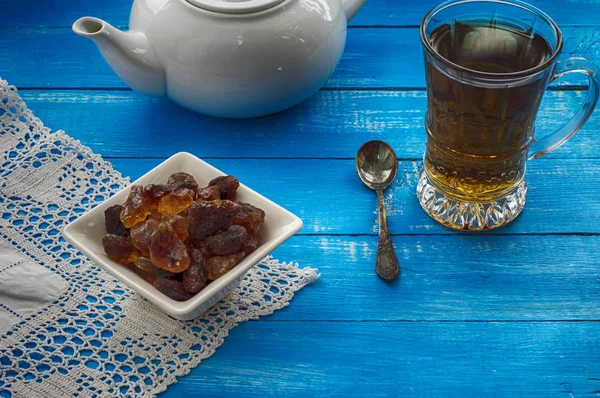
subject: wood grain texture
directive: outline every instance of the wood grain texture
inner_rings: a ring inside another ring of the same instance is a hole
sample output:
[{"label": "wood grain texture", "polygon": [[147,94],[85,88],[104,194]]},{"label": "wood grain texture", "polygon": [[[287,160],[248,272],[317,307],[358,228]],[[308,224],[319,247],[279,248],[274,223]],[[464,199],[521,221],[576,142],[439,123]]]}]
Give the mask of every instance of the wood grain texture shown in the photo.
[{"label": "wood grain texture", "polygon": [[169,389],[166,397],[200,396],[231,397],[327,396],[378,397],[388,396],[403,397],[537,396],[596,397],[600,389],[600,345],[596,344],[600,336],[600,323],[452,323],[264,322],[246,322],[231,333],[226,342],[214,355]]},{"label": "wood grain texture", "polygon": [[[248,120],[230,120],[205,117],[189,111],[164,99],[155,99],[131,92],[105,91],[20,91],[22,96],[34,113],[53,129],[61,129],[88,145],[96,152],[109,157],[167,157],[179,151],[188,151],[202,157],[303,158],[342,158],[353,159],[360,145],[370,139],[384,139],[392,145],[401,159],[421,159],[425,147],[424,116],[426,108],[426,93],[421,91],[322,91],[306,102],[287,111],[267,117]],[[538,118],[538,135],[542,136],[561,125],[579,106],[586,92],[574,91],[548,91],[545,96]],[[600,113],[596,111],[590,120],[572,140],[548,156],[552,158],[596,158],[600,156]]]},{"label": "wood grain texture", "polygon": [[[90,41],[76,35],[68,28],[30,28],[26,29],[0,29],[0,72],[2,77],[18,87],[51,88],[57,87],[68,88],[126,88],[102,58],[95,45]],[[326,86],[330,88],[424,88],[425,84],[422,49],[417,28],[407,29],[349,29],[346,48],[340,64]],[[585,57],[597,62],[600,58],[600,27],[574,27],[563,29],[565,45],[563,51],[563,56],[576,55]],[[554,85],[562,87],[587,84],[587,80],[576,74],[559,79]],[[43,59],[43,68],[39,63]]]},{"label": "wood grain texture", "polygon": [[[117,26],[128,26],[129,12],[132,0],[105,0],[101,2],[85,1],[70,1],[48,0],[42,2],[34,0],[0,0],[0,27],[70,27],[75,20],[84,15],[89,15],[102,18]],[[356,26],[412,26],[419,25],[425,13],[441,1],[437,0],[407,1],[391,0],[370,0],[349,24]],[[532,0],[528,2],[546,11],[560,26],[577,25],[581,26],[585,25],[592,26],[600,24],[599,4],[597,0]]]},{"label": "wood grain texture", "polygon": [[[376,195],[362,184],[356,174],[353,160],[259,160],[237,159],[232,160],[212,159],[210,163],[226,172],[237,176],[245,184],[303,218],[304,226],[300,234],[361,234],[374,235],[377,231]],[[494,234],[596,233],[600,224],[600,203],[597,199],[597,194],[600,190],[600,164],[595,160],[541,160],[530,163],[527,173],[529,188],[526,207],[518,219]],[[392,234],[456,234],[457,232],[442,226],[428,217],[421,208],[416,197],[415,189],[420,162],[402,161],[397,180],[385,193],[389,227]],[[162,159],[112,159],[114,166],[123,173],[135,179],[160,163]]]},{"label": "wood grain texture", "polygon": [[392,238],[401,267],[401,279],[387,285],[374,272],[377,237],[317,236],[296,236],[276,250],[273,255],[282,261],[297,260],[303,266],[317,267],[321,275],[320,279],[300,292],[290,307],[276,313],[265,321],[487,321],[600,320],[600,253],[599,236],[485,236],[464,235],[460,236],[405,236]]}]

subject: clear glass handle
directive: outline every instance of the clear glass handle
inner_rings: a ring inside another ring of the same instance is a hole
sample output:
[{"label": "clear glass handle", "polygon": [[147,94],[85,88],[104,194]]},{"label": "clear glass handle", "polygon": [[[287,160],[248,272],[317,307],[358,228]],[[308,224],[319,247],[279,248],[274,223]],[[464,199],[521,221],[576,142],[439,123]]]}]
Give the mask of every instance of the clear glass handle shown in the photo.
[{"label": "clear glass handle", "polygon": [[577,57],[572,57],[558,62],[555,73],[551,81],[553,81],[569,73],[582,73],[588,76],[589,84],[587,95],[581,106],[571,119],[563,126],[554,132],[539,140],[535,139],[529,150],[529,159],[535,159],[553,151],[562,145],[572,137],[585,123],[591,115],[598,100],[599,94],[599,89],[600,69],[593,63],[585,58]]}]

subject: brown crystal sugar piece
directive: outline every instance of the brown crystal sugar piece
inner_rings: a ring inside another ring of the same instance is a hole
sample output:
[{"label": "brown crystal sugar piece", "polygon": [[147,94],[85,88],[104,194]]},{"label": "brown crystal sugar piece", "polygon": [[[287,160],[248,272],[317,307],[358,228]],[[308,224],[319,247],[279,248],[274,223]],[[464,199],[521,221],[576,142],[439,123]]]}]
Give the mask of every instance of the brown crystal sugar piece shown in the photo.
[{"label": "brown crystal sugar piece", "polygon": [[159,204],[160,199],[167,195],[171,192],[170,188],[166,185],[160,184],[148,184],[144,189],[143,196],[145,204],[151,209],[157,209]]},{"label": "brown crystal sugar piece", "polygon": [[248,235],[244,227],[238,225],[234,225],[225,230],[221,231],[207,238],[204,243],[209,252],[219,256],[231,254],[238,252],[246,240]]},{"label": "brown crystal sugar piece", "polygon": [[245,256],[245,252],[237,253],[225,256],[219,256],[211,257],[207,262],[207,276],[208,280],[214,281],[235,267]]},{"label": "brown crystal sugar piece", "polygon": [[172,191],[183,189],[189,189],[193,191],[195,196],[198,190],[198,185],[196,181],[192,175],[188,173],[182,172],[178,172],[180,173],[175,173],[170,176],[167,183]]},{"label": "brown crystal sugar piece", "polygon": [[240,203],[240,208],[238,213],[234,217],[232,221],[233,224],[243,226],[250,235],[256,235],[260,234],[262,227],[264,223],[265,215],[264,211],[248,203]]},{"label": "brown crystal sugar piece", "polygon": [[159,201],[158,211],[161,213],[168,213],[174,215],[176,215],[182,212],[190,206],[194,200],[194,192],[188,189],[181,189],[172,192],[164,197]]},{"label": "brown crystal sugar piece", "polygon": [[120,214],[123,206],[117,204],[107,208],[104,213],[105,217],[105,229],[108,234],[121,235],[126,235],[128,232],[127,228],[124,226],[120,219]]},{"label": "brown crystal sugar piece", "polygon": [[201,242],[207,237],[212,235],[220,230],[229,228],[232,219],[239,209],[239,205],[234,202],[226,200],[218,200],[206,202],[193,202],[189,209],[188,222],[189,233],[195,241]]},{"label": "brown crystal sugar piece", "polygon": [[209,186],[217,186],[220,191],[221,199],[228,200],[234,200],[236,196],[237,189],[239,188],[239,182],[237,178],[233,176],[220,176],[210,181]]},{"label": "brown crystal sugar piece", "polygon": [[206,261],[199,249],[193,248],[191,252],[192,262],[189,268],[184,271],[182,279],[183,286],[186,291],[192,294],[196,294],[206,286],[207,278]]},{"label": "brown crystal sugar piece", "polygon": [[221,196],[220,191],[218,186],[208,186],[210,187],[203,188],[198,191],[197,197],[197,201],[209,201],[220,200]]},{"label": "brown crystal sugar piece", "polygon": [[167,223],[161,222],[156,231],[152,236],[150,246],[150,259],[154,265],[164,270],[176,273],[183,271],[189,267],[191,262],[187,248],[183,242],[179,238],[173,228]]},{"label": "brown crystal sugar piece", "polygon": [[167,180],[167,184],[171,184],[186,181],[196,182],[195,178],[190,174],[185,172],[180,172],[172,174],[171,175]]},{"label": "brown crystal sugar piece", "polygon": [[151,241],[151,237],[158,228],[160,222],[156,220],[151,218],[147,220],[138,224],[131,228],[131,237],[133,245],[143,254],[147,256],[149,255],[149,248]]},{"label": "brown crystal sugar piece", "polygon": [[133,245],[131,238],[128,236],[120,236],[118,235],[108,234],[103,237],[102,243],[105,251],[109,258],[118,263],[125,265],[132,263],[136,260],[139,254],[137,250]]},{"label": "brown crystal sugar piece", "polygon": [[133,268],[135,272],[146,279],[151,280],[158,277],[171,278],[175,277],[176,274],[159,268],[154,265],[149,258],[143,257],[138,257],[135,262]]},{"label": "brown crystal sugar piece", "polygon": [[148,212],[148,207],[145,205],[143,197],[143,187],[140,185],[133,185],[127,199],[123,206],[120,214],[120,218],[123,224],[126,228],[130,228],[146,219]]},{"label": "brown crystal sugar piece", "polygon": [[188,223],[187,218],[179,215],[174,215],[166,213],[162,215],[161,221],[169,224],[173,229],[181,241],[185,241],[188,237]]},{"label": "brown crystal sugar piece", "polygon": [[180,182],[174,183],[170,185],[169,186],[172,191],[172,192],[177,191],[184,189],[186,189],[192,191],[193,195],[194,199],[195,198],[198,190],[198,185],[194,182],[187,181],[184,181]]},{"label": "brown crystal sugar piece", "polygon": [[170,298],[174,300],[181,301],[187,300],[192,297],[190,293],[186,292],[181,282],[173,279],[163,278],[159,277],[154,280],[153,285],[161,292]]},{"label": "brown crystal sugar piece", "polygon": [[251,253],[256,250],[258,246],[258,242],[257,238],[249,234],[246,240],[242,245],[242,249],[246,254],[247,255]]}]

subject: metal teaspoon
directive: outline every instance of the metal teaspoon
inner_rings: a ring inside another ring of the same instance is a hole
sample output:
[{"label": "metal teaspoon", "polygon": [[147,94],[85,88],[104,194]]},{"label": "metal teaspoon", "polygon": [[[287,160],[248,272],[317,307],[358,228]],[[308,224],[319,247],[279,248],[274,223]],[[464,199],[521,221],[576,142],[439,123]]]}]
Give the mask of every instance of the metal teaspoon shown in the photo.
[{"label": "metal teaspoon", "polygon": [[400,271],[398,263],[391,240],[387,223],[387,219],[383,196],[383,190],[389,186],[396,178],[398,167],[398,160],[395,153],[389,144],[378,140],[375,140],[364,143],[357,152],[356,161],[356,167],[359,177],[366,186],[376,191],[378,199],[379,225],[379,239],[376,260],[376,271],[379,277],[387,281],[392,281],[399,275]]}]

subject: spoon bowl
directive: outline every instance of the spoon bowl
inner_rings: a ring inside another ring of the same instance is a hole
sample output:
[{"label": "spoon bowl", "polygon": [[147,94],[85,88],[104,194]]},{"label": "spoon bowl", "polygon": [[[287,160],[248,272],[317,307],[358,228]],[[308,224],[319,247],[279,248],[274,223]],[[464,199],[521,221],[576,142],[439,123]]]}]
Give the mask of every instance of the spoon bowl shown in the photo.
[{"label": "spoon bowl", "polygon": [[382,190],[386,188],[395,180],[398,169],[398,160],[394,151],[389,144],[378,140],[375,140],[364,143],[358,151],[356,158],[356,168],[359,176],[365,185],[374,190]]}]

